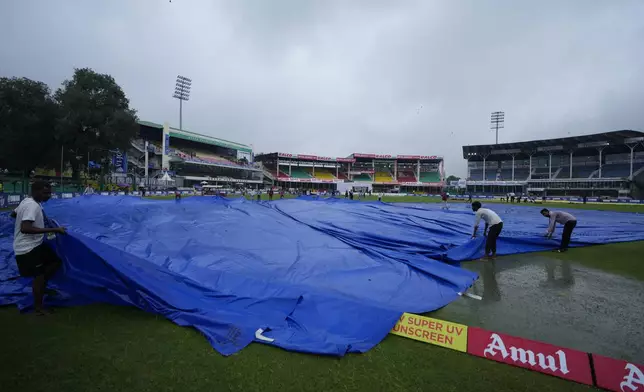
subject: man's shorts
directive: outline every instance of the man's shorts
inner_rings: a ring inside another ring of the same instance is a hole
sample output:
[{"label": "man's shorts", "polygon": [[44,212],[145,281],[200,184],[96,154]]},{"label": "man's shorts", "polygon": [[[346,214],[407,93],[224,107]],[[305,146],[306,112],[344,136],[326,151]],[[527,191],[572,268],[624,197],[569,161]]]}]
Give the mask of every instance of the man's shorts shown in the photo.
[{"label": "man's shorts", "polygon": [[47,266],[51,264],[60,264],[61,261],[52,248],[48,244],[43,243],[24,255],[16,255],[16,260],[20,275],[23,277],[33,277],[43,275]]}]

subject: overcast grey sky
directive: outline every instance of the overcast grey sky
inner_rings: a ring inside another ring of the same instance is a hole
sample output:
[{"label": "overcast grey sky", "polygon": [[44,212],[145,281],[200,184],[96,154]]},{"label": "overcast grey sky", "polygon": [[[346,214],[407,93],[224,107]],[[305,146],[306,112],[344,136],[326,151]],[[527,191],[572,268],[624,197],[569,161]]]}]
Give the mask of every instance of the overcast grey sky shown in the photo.
[{"label": "overcast grey sky", "polygon": [[593,133],[618,129],[644,129],[644,0],[441,0],[354,0],[322,1],[289,0],[219,1],[207,0],[5,0],[0,2],[0,76],[21,76],[44,81],[54,89],[78,67],[87,67],[115,76],[143,120],[178,125],[178,102],[171,98],[177,73],[193,78],[192,98],[184,107],[184,129],[254,145],[256,152],[286,152],[342,157],[354,152],[393,154],[444,155],[447,174],[466,174],[461,145],[494,143],[494,133],[488,129],[490,111],[505,110],[506,127],[499,136],[502,142]]}]

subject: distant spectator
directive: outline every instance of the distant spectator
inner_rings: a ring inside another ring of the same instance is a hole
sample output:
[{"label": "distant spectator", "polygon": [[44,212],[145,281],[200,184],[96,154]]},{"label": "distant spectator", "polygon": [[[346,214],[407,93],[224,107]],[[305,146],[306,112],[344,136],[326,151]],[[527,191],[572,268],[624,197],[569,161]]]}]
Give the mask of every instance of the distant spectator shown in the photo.
[{"label": "distant spectator", "polygon": [[272,186],[268,191],[269,202],[270,201],[272,201],[274,193]]}]

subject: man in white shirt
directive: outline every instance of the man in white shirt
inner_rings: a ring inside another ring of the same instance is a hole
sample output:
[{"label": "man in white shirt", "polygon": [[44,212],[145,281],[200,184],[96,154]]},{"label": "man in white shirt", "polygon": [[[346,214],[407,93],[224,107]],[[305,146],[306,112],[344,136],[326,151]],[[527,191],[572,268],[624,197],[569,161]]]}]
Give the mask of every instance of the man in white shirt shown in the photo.
[{"label": "man in white shirt", "polygon": [[481,207],[481,203],[477,201],[472,203],[472,209],[475,213],[475,223],[472,238],[475,238],[477,234],[479,224],[482,219],[485,223],[484,236],[487,236],[485,247],[485,258],[489,260],[496,258],[496,243],[502,229],[503,223],[500,217],[493,211],[489,209]]},{"label": "man in white shirt", "polygon": [[551,239],[557,223],[564,225],[562,236],[561,247],[555,251],[561,253],[567,251],[569,245],[572,232],[577,225],[577,221],[576,217],[569,213],[562,211],[550,211],[545,208],[540,211],[542,215],[549,218],[549,225],[546,234],[546,238]]},{"label": "man in white shirt", "polygon": [[47,282],[61,266],[61,261],[51,247],[43,242],[45,234],[55,233],[66,234],[66,229],[62,227],[52,228],[45,228],[45,221],[41,203],[45,202],[51,198],[51,187],[47,182],[37,181],[31,185],[31,197],[23,200],[11,215],[15,218],[14,239],[13,247],[20,276],[33,278],[32,288],[34,300],[34,311],[40,315],[47,314],[43,307],[43,300]]}]

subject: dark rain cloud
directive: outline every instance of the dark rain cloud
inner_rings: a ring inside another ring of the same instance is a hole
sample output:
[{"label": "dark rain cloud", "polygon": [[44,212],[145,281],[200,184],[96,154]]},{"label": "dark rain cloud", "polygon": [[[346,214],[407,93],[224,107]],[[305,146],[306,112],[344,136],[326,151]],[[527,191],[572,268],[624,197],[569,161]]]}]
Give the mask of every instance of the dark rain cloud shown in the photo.
[{"label": "dark rain cloud", "polygon": [[444,155],[448,173],[465,174],[460,147],[464,144],[493,143],[495,135],[487,129],[490,111],[505,110],[507,123],[499,138],[503,142],[591,133],[617,129],[644,129],[644,2],[639,0],[513,1],[507,0],[411,1],[276,1],[144,0],[72,1],[25,0],[0,2],[2,46],[0,53],[0,76],[17,75],[43,80],[55,88],[74,68],[87,66],[113,75],[126,91],[142,119],[178,124],[178,104],[171,97],[176,74],[190,76],[194,81],[191,99],[184,107],[184,128],[254,145],[257,151],[278,151],[340,156],[355,152]]}]

